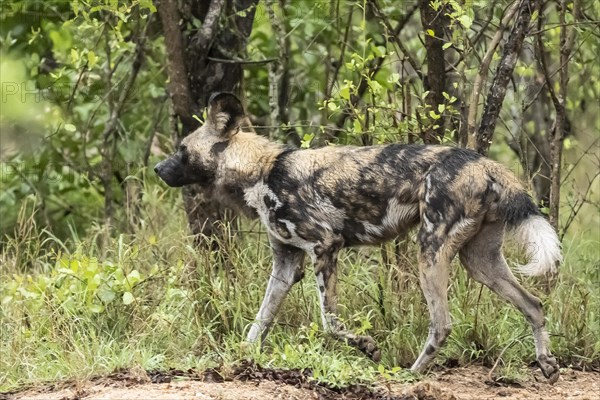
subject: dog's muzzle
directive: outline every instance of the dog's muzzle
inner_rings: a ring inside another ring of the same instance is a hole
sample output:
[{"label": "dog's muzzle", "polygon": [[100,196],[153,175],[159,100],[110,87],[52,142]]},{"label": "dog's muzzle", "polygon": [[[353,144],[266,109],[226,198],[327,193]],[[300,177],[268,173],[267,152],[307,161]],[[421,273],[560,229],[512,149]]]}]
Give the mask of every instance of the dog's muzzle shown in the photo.
[{"label": "dog's muzzle", "polygon": [[180,187],[186,184],[184,177],[184,169],[182,164],[178,157],[172,156],[167,159],[160,162],[153,168],[155,172],[168,186],[173,187]]}]

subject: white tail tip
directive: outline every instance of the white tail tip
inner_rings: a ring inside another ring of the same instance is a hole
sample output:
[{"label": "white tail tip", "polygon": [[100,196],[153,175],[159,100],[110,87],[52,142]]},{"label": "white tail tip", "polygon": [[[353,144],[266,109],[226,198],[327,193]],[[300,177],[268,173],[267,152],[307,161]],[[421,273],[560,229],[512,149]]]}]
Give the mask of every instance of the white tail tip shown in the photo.
[{"label": "white tail tip", "polygon": [[527,218],[514,228],[513,232],[519,244],[525,248],[529,261],[526,265],[519,265],[516,269],[518,273],[525,275],[531,276],[552,275],[558,273],[558,265],[562,262],[561,245],[558,237],[553,228],[545,218],[539,215]]}]

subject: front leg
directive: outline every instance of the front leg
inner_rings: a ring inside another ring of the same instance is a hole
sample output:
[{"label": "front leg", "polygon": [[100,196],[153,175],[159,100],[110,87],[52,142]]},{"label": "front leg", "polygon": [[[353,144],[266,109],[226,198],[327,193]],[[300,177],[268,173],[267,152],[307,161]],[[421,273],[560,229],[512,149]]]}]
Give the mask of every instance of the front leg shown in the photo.
[{"label": "front leg", "polygon": [[372,337],[368,336],[357,335],[344,329],[344,327],[337,315],[337,256],[341,245],[339,241],[334,241],[333,244],[325,246],[321,244],[316,245],[314,250],[315,254],[315,270],[319,292],[322,316],[322,323],[325,330],[332,333],[335,337],[341,340],[345,340],[351,345],[357,348],[363,352],[375,362],[380,361],[381,353]]},{"label": "front leg", "polygon": [[272,323],[286,296],[293,285],[297,282],[301,280],[304,275],[304,265],[303,267],[304,253],[302,250],[296,248],[282,243],[271,237],[270,242],[273,255],[273,268],[261,306],[251,327],[247,337],[247,342],[254,343],[260,338],[261,342],[264,340]]}]

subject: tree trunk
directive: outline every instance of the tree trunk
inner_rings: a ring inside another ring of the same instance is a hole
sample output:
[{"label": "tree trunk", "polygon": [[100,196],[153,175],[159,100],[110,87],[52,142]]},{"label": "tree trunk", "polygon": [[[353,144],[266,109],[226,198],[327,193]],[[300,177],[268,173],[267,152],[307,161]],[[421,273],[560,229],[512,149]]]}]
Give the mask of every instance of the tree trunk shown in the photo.
[{"label": "tree trunk", "polygon": [[[166,43],[169,79],[169,91],[176,119],[181,122],[181,130],[174,127],[174,139],[176,143],[200,126],[194,116],[201,113],[212,93],[217,92],[236,92],[241,95],[241,84],[243,76],[243,68],[239,60],[244,58],[247,41],[251,31],[258,0],[213,0],[209,2],[198,0],[185,0],[179,9],[177,0],[161,0],[158,7]],[[222,221],[233,214],[225,209],[207,193],[195,184],[183,190],[184,202],[191,231],[197,238],[197,243],[208,244],[214,249],[218,246],[219,240],[224,234]],[[201,28],[197,30],[192,25],[193,17],[202,20]]]},{"label": "tree trunk", "polygon": [[[442,5],[437,11],[431,6],[430,0],[420,0],[419,4],[422,24],[425,35],[425,41],[427,72],[424,82],[425,89],[428,93],[425,99],[427,107],[427,116],[431,112],[438,114],[438,105],[444,103],[443,93],[446,88],[446,65],[443,48],[446,22],[445,9]],[[427,128],[423,133],[423,141],[427,144],[437,144],[441,143],[444,133],[444,124],[443,117],[439,119],[430,119]]]}]

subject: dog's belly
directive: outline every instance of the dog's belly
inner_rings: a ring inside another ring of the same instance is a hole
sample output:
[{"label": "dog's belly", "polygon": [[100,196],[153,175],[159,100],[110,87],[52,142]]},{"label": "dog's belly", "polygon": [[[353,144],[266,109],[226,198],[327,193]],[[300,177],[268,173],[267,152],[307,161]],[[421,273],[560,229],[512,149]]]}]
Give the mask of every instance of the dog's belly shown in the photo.
[{"label": "dog's belly", "polygon": [[372,245],[381,243],[394,238],[408,230],[418,222],[419,210],[417,203],[403,203],[394,198],[388,201],[383,217],[370,220],[359,220],[347,218],[344,224],[344,229],[342,232],[346,246],[361,245]]}]

